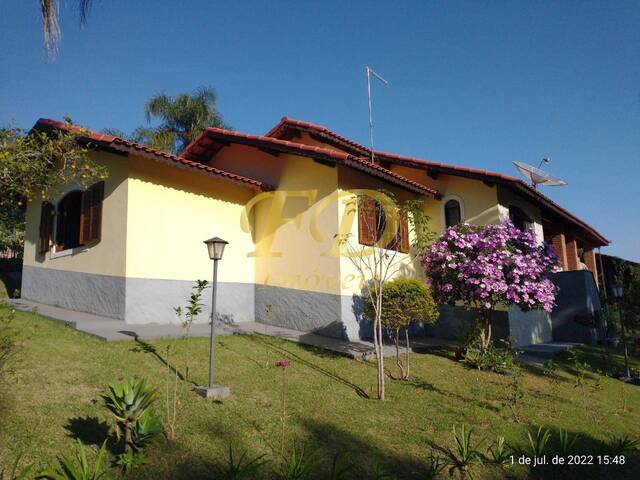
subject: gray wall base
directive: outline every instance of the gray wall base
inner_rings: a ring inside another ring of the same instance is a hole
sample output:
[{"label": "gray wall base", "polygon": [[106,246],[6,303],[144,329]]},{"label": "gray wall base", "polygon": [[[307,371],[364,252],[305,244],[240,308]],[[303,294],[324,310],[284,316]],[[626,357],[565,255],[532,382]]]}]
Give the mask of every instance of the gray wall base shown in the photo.
[{"label": "gray wall base", "polygon": [[553,340],[552,335],[552,326],[550,316],[543,310],[534,310],[526,312],[517,307],[512,307],[509,312],[509,321],[510,337],[512,337],[514,346],[521,346],[549,342]]},{"label": "gray wall base", "polygon": [[[348,339],[347,328],[342,319],[342,312],[343,308],[342,299],[340,295],[306,291],[265,285],[255,285],[255,318],[257,322],[305,332],[311,332],[331,337],[343,339]],[[349,325],[352,330],[353,325]]]},{"label": "gray wall base", "polygon": [[598,291],[592,273],[586,270],[555,273],[549,277],[559,289],[556,300],[557,304],[553,311],[551,316],[553,340],[571,342],[592,342],[590,328],[576,321],[593,321],[598,327],[598,335],[600,339],[605,335],[601,328],[601,306]]},{"label": "gray wall base", "polygon": [[[134,278],[126,278],[126,308],[125,319],[127,323],[134,324],[159,323],[159,324],[180,323],[174,312],[174,307],[181,306],[185,309],[195,281],[169,280]],[[231,322],[243,322],[254,321],[254,284],[219,282],[217,293],[217,307],[218,315]],[[211,285],[203,291],[201,301],[203,305],[201,314],[193,323],[205,323],[209,321],[211,309]]]},{"label": "gray wall base", "polygon": [[[186,307],[194,282],[152,279],[129,278],[82,273],[29,266],[24,266],[23,271],[21,294],[24,299],[71,310],[120,319],[132,324],[156,323],[161,324],[180,323],[172,309],[176,306]],[[217,299],[218,314],[225,320],[236,322],[254,321],[254,284],[248,284],[220,282],[218,286]],[[211,286],[204,291],[202,296],[203,312],[194,322],[198,323],[207,323],[209,318],[211,309]]]},{"label": "gray wall base", "polygon": [[[468,310],[459,306],[441,305],[438,307],[440,316],[436,324],[424,327],[424,335],[440,338],[455,340],[463,340],[469,331],[477,322],[478,314],[477,310]],[[498,311],[493,313],[492,322],[492,337],[494,340],[501,339],[506,339],[509,335],[509,325],[507,312]]]},{"label": "gray wall base", "polygon": [[[23,270],[22,295],[24,299],[73,310],[120,319],[132,324],[166,324],[179,322],[174,311],[175,306],[185,307],[195,282],[185,281],[116,277],[25,266]],[[255,321],[281,327],[348,340],[371,339],[372,323],[364,315],[364,300],[357,295],[347,296],[260,285],[222,282],[218,284],[217,308],[223,319],[235,322]],[[492,325],[494,339],[515,337],[516,345],[544,342],[553,340],[586,341],[589,330],[572,320],[578,312],[597,312],[600,307],[597,297],[590,293],[583,272],[565,272],[580,274],[577,281],[568,282],[573,290],[564,286],[564,296],[559,296],[559,306],[551,318],[539,311],[525,313],[516,308],[508,312],[494,312]],[[460,307],[439,306],[440,319],[434,326],[413,326],[411,334],[461,340],[476,320],[477,313]],[[211,287],[202,292],[203,313],[194,322],[203,323],[208,321],[211,304]],[[267,313],[267,305],[271,305],[271,311]]]},{"label": "gray wall base", "polygon": [[22,298],[36,302],[72,310],[120,319],[124,319],[125,313],[125,279],[120,277],[82,273],[30,266],[23,266],[21,294]]}]

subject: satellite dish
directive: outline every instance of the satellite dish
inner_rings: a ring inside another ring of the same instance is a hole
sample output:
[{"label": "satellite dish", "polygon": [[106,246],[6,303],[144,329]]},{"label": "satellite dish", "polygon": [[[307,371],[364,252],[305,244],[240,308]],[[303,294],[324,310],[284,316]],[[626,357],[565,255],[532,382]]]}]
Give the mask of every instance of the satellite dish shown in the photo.
[{"label": "satellite dish", "polygon": [[553,186],[564,186],[568,183],[558,178],[554,177],[548,173],[540,169],[543,163],[549,163],[549,159],[544,157],[540,163],[539,167],[535,167],[526,163],[514,161],[513,163],[522,175],[529,180],[535,189],[538,185]]}]

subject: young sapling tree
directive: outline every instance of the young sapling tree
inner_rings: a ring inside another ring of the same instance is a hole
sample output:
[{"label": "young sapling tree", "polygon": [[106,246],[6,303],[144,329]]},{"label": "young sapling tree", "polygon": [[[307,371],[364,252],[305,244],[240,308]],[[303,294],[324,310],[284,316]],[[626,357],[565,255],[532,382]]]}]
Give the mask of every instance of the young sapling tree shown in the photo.
[{"label": "young sapling tree", "polygon": [[[391,333],[394,341],[396,354],[396,363],[400,371],[399,379],[408,380],[410,373],[410,352],[409,327],[414,322],[425,324],[432,324],[437,321],[439,313],[436,305],[427,286],[423,280],[400,278],[385,283],[382,288],[382,302],[383,308],[381,317],[382,323]],[[374,294],[373,300],[368,298],[365,307],[365,313],[371,318],[375,317],[374,304],[376,299]],[[400,337],[404,332],[405,348],[404,360],[400,353]]]},{"label": "young sapling tree", "polygon": [[352,191],[353,196],[345,201],[348,212],[357,213],[358,223],[358,237],[357,242],[352,239],[350,233],[337,235],[343,254],[350,260],[361,277],[365,292],[365,297],[371,305],[374,350],[376,359],[377,397],[380,401],[385,399],[385,374],[383,348],[383,313],[384,309],[382,291],[385,283],[397,276],[403,267],[414,258],[423,254],[429,239],[432,235],[428,227],[428,217],[424,211],[424,203],[420,200],[411,200],[399,204],[392,193],[372,190]]}]

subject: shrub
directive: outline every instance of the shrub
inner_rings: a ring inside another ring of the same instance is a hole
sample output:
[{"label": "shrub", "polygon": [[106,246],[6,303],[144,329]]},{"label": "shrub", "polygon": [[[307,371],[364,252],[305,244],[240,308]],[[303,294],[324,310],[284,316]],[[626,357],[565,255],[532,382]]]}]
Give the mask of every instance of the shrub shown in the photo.
[{"label": "shrub", "polygon": [[436,301],[453,305],[461,301],[467,309],[479,309],[480,315],[478,319],[481,330],[481,349],[485,350],[491,342],[491,315],[497,305],[509,306],[516,305],[524,310],[543,308],[550,313],[555,303],[556,288],[547,276],[557,268],[558,258],[552,247],[546,244],[538,245],[532,230],[521,231],[510,222],[497,225],[474,226],[462,224],[449,228],[430,248],[423,258],[422,262],[431,284]]},{"label": "shrub", "polygon": [[[427,285],[422,281],[414,279],[401,278],[384,283],[382,290],[382,302],[383,308],[381,318],[383,325],[389,330],[393,337],[396,349],[396,361],[400,371],[400,378],[406,380],[409,376],[409,353],[410,349],[408,328],[412,322],[427,324],[432,324],[437,321],[439,314],[436,304]],[[378,297],[374,294],[367,299],[365,306],[365,312],[371,319],[374,315],[374,303]],[[405,343],[405,361],[400,360],[400,331],[404,329]]]},{"label": "shrub", "polygon": [[464,363],[471,367],[476,368],[480,370],[491,371],[502,374],[512,373],[516,369],[513,352],[508,341],[502,341],[503,345],[499,347],[494,344],[490,344],[487,348],[483,350],[480,344],[480,340],[476,340],[467,346],[463,354],[463,359]]}]

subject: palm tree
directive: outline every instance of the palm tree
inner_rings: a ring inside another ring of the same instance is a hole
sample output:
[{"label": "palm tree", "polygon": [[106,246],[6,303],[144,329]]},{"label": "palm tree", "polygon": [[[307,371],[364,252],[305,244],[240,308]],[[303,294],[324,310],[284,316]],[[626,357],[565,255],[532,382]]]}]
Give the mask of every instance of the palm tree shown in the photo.
[{"label": "palm tree", "polygon": [[[58,19],[60,0],[39,0],[40,7],[43,26],[44,42],[50,56],[55,56],[60,38],[61,34]],[[91,6],[92,0],[77,0],[77,6],[80,16],[81,24],[85,24],[89,10]]]},{"label": "palm tree", "polygon": [[205,129],[210,126],[224,128],[228,128],[221,116],[216,109],[216,93],[211,87],[201,87],[193,93],[181,93],[175,96],[170,96],[164,93],[157,94],[150,98],[145,105],[145,112],[148,123],[157,118],[162,122],[157,128],[152,129],[141,127],[134,132],[134,137],[150,145],[176,152],[183,149]]}]

